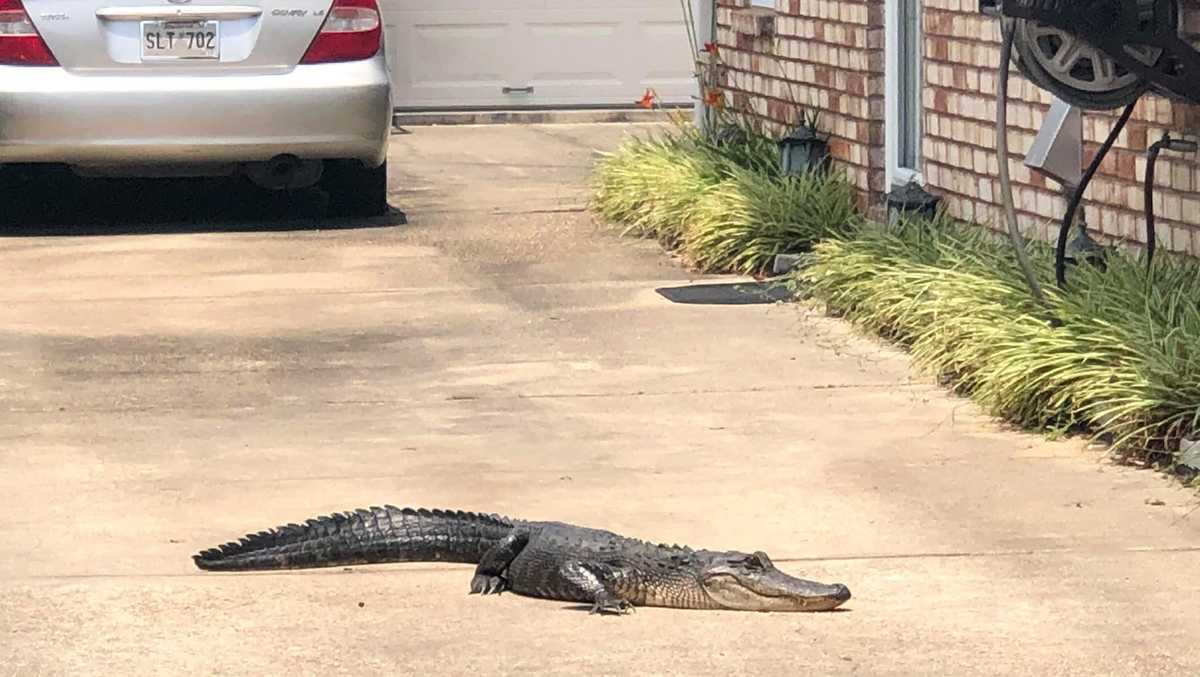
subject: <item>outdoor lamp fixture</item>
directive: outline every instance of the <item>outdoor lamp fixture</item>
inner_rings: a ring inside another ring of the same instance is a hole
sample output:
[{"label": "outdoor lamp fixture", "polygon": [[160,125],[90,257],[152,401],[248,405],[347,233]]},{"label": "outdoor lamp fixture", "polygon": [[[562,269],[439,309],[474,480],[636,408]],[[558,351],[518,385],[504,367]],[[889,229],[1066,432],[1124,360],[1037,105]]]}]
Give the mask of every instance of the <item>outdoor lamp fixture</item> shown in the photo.
[{"label": "outdoor lamp fixture", "polygon": [[823,139],[809,126],[801,125],[778,141],[780,167],[783,174],[800,174],[810,171],[824,171],[828,169],[830,159],[828,143]]},{"label": "outdoor lamp fixture", "polygon": [[1066,263],[1074,265],[1085,262],[1103,271],[1107,268],[1105,259],[1106,249],[1091,237],[1087,231],[1087,224],[1080,218],[1076,224],[1077,230],[1075,236],[1067,243],[1064,259]]}]

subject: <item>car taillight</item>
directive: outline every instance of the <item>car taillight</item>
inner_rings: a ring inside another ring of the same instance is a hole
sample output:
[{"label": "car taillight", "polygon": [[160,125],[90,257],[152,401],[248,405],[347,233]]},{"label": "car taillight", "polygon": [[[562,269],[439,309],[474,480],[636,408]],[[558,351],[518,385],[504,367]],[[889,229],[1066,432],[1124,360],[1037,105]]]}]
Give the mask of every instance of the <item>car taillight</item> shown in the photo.
[{"label": "car taillight", "polygon": [[308,64],[352,61],[370,58],[378,52],[381,42],[381,20],[376,0],[334,0],[322,26],[300,63]]},{"label": "car taillight", "polygon": [[56,60],[34,26],[23,5],[21,0],[0,0],[0,65],[16,65],[49,66],[58,65]]}]

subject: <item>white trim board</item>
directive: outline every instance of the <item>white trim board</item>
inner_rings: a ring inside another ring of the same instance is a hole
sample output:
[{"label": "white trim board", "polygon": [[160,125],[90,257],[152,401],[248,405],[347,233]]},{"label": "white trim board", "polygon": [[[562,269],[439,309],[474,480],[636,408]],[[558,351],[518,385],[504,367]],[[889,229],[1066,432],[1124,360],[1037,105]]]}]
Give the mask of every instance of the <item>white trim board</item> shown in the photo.
[{"label": "white trim board", "polygon": [[[888,191],[895,185],[903,185],[914,180],[924,185],[924,178],[917,169],[900,167],[898,159],[899,152],[898,145],[900,112],[899,111],[899,62],[900,56],[897,41],[900,29],[899,4],[897,0],[889,0],[885,5],[885,178]],[[918,115],[918,127],[920,127],[920,115]]]}]

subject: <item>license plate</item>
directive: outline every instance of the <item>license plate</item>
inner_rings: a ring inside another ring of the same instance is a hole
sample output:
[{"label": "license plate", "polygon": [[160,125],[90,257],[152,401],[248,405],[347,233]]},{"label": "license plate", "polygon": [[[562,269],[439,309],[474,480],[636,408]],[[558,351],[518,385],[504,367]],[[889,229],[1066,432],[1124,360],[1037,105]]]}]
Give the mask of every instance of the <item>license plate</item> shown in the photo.
[{"label": "license plate", "polygon": [[219,21],[146,21],[141,23],[142,34],[141,53],[143,61],[193,59],[219,59]]}]

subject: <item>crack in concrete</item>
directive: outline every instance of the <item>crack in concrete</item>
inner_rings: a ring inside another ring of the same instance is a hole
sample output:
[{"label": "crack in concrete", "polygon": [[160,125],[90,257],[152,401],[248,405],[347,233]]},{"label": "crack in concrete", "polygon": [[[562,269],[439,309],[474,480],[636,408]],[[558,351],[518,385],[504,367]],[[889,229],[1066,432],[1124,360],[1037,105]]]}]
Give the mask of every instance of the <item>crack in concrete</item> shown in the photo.
[{"label": "crack in concrete", "polygon": [[[519,216],[528,215],[551,214],[583,213],[589,210],[584,206],[567,205],[562,207],[551,207],[531,209],[511,210],[487,209],[483,208],[477,209],[427,209],[420,212],[421,216],[431,214],[442,215],[473,214],[486,214],[500,216]],[[414,226],[418,222],[414,221]]]},{"label": "crack in concrete", "polygon": [[182,301],[187,302],[207,302],[231,299],[254,299],[287,298],[303,296],[327,297],[354,296],[378,296],[426,294],[469,294],[473,293],[547,288],[606,289],[646,288],[651,289],[667,284],[688,284],[687,281],[664,279],[654,280],[630,280],[618,281],[596,280],[553,282],[539,282],[492,287],[447,285],[422,287],[386,287],[366,289],[344,289],[340,290],[318,289],[272,290],[219,295],[186,295],[87,297],[79,297],[67,300],[59,298],[19,298],[15,299],[0,297],[0,302],[6,305],[69,305],[87,303],[125,302],[129,303]]},{"label": "crack in concrete", "polygon": [[[430,400],[429,402],[498,401],[532,400],[664,397],[694,395],[718,395],[772,393],[832,390],[860,390],[921,387],[929,385],[911,381],[907,382],[870,384],[833,384],[721,389],[717,388],[663,391],[637,391],[565,393],[518,393],[510,395],[452,395],[440,400]],[[156,412],[187,411],[194,409],[229,411],[233,410],[248,411],[266,409],[270,407],[257,405],[231,405],[224,407],[180,407],[138,406],[105,408],[72,408],[69,412],[96,413]],[[350,406],[376,406],[410,404],[418,401],[413,399],[376,399],[372,400],[321,400],[318,404],[335,407]],[[18,414],[60,414],[69,410],[63,408],[53,407],[36,409],[9,408],[5,412]],[[297,401],[285,403],[308,407],[313,405],[312,401]],[[283,404],[275,401],[272,405]]]},{"label": "crack in concrete", "polygon": [[690,395],[745,394],[808,391],[894,388],[907,388],[927,384],[911,381],[906,382],[859,384],[815,384],[753,387],[743,388],[704,388],[680,390],[598,392],[558,393],[522,393],[504,396],[482,395],[453,395],[448,399],[455,401],[530,399],[574,399],[628,397],[652,397]]},{"label": "crack in concrete", "polygon": [[590,171],[593,166],[581,164],[553,164],[533,163],[489,162],[484,161],[474,162],[447,160],[424,160],[420,162],[402,163],[395,163],[395,167],[412,169],[418,171],[427,169],[428,167],[443,166],[490,167],[542,168],[555,169],[577,169],[583,172]]}]

